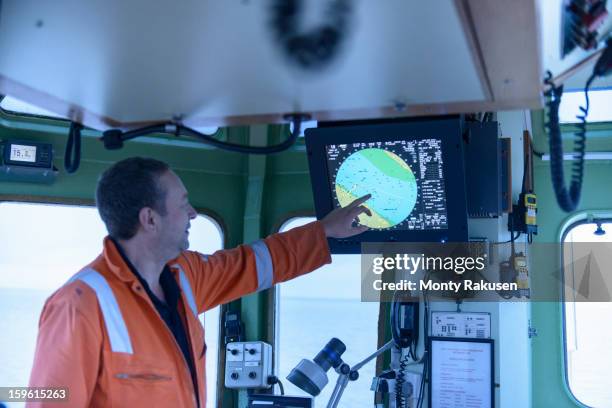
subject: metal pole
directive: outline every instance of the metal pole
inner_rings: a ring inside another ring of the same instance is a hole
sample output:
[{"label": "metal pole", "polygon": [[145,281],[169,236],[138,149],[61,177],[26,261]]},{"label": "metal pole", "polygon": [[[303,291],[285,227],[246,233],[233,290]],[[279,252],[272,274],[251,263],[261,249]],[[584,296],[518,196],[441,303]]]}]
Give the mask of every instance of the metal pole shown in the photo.
[{"label": "metal pole", "polygon": [[348,374],[340,374],[337,381],[329,401],[326,408],[336,408],[345,389],[348,384],[349,380],[349,374],[352,372],[356,372],[362,367],[370,361],[386,351],[395,345],[395,341],[391,340],[382,347],[352,368]]},{"label": "metal pole", "polygon": [[354,366],[351,371],[357,371],[366,364],[370,361],[391,348],[395,344],[393,340],[390,340],[389,342],[384,345],[378,350],[366,358],[366,359],[359,363]]},{"label": "metal pole", "polygon": [[336,408],[345,389],[349,381],[347,374],[341,374],[339,376],[329,401],[326,408]]}]

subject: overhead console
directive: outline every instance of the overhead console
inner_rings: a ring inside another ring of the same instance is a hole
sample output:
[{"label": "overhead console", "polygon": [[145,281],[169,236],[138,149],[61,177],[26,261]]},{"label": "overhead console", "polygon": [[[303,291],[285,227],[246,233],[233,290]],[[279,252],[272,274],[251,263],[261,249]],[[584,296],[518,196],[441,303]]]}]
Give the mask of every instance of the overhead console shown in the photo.
[{"label": "overhead console", "polygon": [[434,115],[541,107],[542,69],[539,34],[542,2],[531,0],[493,0],[421,1],[390,0],[385,2],[329,0],[321,2],[272,0],[264,2],[225,2],[157,0],[153,8],[147,1],[91,0],[85,2],[20,0],[0,3],[0,92],[95,129],[134,129],[172,121],[191,127],[286,123],[286,113],[306,113],[319,121]]}]

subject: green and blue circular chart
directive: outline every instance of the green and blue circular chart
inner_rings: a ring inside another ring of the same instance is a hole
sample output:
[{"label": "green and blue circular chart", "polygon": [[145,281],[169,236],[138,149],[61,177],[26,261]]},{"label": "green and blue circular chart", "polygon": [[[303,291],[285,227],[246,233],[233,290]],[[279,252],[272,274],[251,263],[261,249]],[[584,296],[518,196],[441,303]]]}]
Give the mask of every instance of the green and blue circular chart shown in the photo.
[{"label": "green and blue circular chart", "polygon": [[340,205],[344,207],[356,199],[367,194],[373,195],[364,205],[371,211],[372,215],[363,214],[359,216],[359,223],[375,229],[383,229],[390,228],[402,222],[410,215],[417,201],[417,183],[413,172],[408,164],[396,154],[387,150],[378,148],[367,148],[353,153],[347,157],[338,170],[335,181],[335,191]]}]

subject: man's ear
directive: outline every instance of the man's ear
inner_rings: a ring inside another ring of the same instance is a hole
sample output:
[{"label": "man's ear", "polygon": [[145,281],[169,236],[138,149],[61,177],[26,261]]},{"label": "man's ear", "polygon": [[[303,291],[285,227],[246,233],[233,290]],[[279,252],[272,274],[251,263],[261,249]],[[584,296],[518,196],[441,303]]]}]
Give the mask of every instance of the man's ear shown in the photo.
[{"label": "man's ear", "polygon": [[143,207],[139,212],[139,221],[142,228],[146,231],[152,231],[156,230],[159,222],[158,215],[154,210],[149,207]]}]

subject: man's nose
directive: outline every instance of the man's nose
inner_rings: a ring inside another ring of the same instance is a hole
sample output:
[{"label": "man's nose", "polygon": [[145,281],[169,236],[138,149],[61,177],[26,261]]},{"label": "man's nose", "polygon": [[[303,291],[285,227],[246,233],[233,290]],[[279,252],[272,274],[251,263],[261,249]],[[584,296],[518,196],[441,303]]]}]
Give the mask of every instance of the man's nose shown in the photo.
[{"label": "man's nose", "polygon": [[195,209],[190,204],[189,209],[189,218],[192,219],[196,218],[197,217],[197,213]]}]

